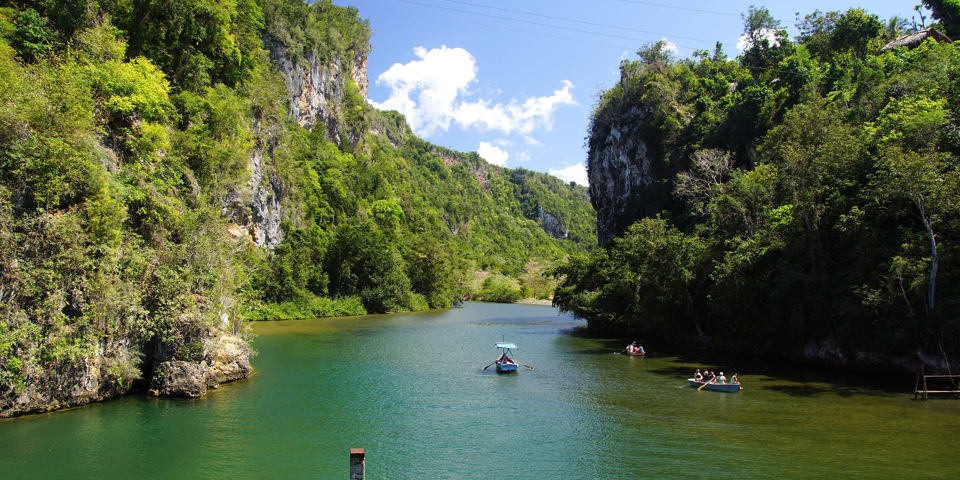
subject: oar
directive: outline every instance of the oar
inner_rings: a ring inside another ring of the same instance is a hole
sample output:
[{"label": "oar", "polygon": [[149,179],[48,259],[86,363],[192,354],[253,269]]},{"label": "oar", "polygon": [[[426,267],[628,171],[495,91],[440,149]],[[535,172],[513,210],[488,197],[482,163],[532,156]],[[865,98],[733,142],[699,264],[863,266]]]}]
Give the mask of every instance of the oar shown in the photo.
[{"label": "oar", "polygon": [[525,364],[519,363],[518,364],[523,366],[532,370],[535,368],[533,367]]},{"label": "oar", "polygon": [[482,370],[485,370],[491,366],[495,363],[496,363],[496,359],[495,361],[482,368]]},{"label": "oar", "polygon": [[698,386],[698,391],[702,389],[710,383],[714,382],[712,378],[709,382],[704,382],[699,388]]}]

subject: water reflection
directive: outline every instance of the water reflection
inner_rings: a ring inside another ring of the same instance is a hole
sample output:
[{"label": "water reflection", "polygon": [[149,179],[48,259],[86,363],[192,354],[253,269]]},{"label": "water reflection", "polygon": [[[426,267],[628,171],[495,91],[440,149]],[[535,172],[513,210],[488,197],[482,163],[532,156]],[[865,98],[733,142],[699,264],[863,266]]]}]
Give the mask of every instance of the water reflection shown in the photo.
[{"label": "water reflection", "polygon": [[[256,324],[255,377],[215,390],[204,400],[192,401],[128,398],[82,409],[0,422],[0,470],[5,478],[304,478],[345,478],[349,447],[366,448],[368,478],[393,479],[454,478],[673,478],[680,477],[875,478],[879,476],[939,477],[950,468],[954,432],[960,425],[960,401],[913,402],[908,386],[899,390],[863,377],[832,376],[824,370],[800,370],[753,358],[725,356],[647,344],[648,358],[617,355],[627,343],[622,339],[597,339],[582,335],[581,323],[549,307],[473,304],[443,312]],[[686,380],[696,367],[740,372],[746,390],[734,394],[700,391],[687,386]],[[505,376],[482,370],[496,355],[493,343],[502,339],[518,343],[517,360],[536,368]]]}]

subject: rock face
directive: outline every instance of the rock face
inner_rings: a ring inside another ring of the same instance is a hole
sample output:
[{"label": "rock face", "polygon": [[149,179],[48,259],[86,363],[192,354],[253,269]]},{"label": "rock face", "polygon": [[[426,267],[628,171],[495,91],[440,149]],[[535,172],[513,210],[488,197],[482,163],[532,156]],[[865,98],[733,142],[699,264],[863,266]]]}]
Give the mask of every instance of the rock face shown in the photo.
[{"label": "rock face", "polygon": [[250,352],[248,345],[244,340],[232,334],[221,333],[207,342],[207,352],[201,361],[168,360],[155,366],[148,393],[153,396],[198,398],[204,396],[208,389],[218,388],[220,384],[237,380],[247,377],[251,371],[249,360]]},{"label": "rock face", "polygon": [[615,236],[622,232],[634,221],[642,216],[644,212],[643,205],[651,194],[650,187],[654,185],[656,179],[653,159],[646,142],[637,130],[623,124],[616,124],[589,141],[591,146],[588,157],[588,167],[589,189],[591,202],[597,214],[597,230],[599,244],[604,245]]},{"label": "rock face", "polygon": [[557,217],[546,211],[542,207],[538,207],[538,216],[543,229],[547,233],[555,238],[562,239],[568,238],[570,229],[563,225],[561,221]]},{"label": "rock face", "polygon": [[13,386],[5,382],[0,384],[0,418],[36,413],[42,413],[64,408],[79,406],[112,398],[126,393],[132,388],[135,378],[131,369],[123,368],[130,364],[131,352],[125,340],[102,343],[95,355],[80,362],[65,362],[54,368],[34,368],[24,372],[24,377],[31,380],[22,386]]},{"label": "rock face", "polygon": [[[357,85],[360,95],[365,98],[368,88],[367,67],[367,51],[363,50],[355,54],[346,64],[337,58],[327,61],[321,61],[315,52],[310,52],[302,59],[293,59],[280,43],[267,41],[271,59],[283,77],[287,92],[288,114],[293,121],[308,129],[320,124],[325,125],[327,137],[336,143],[345,141],[352,145],[359,141],[361,133],[350,131],[343,126],[341,107],[348,80]],[[267,173],[270,169],[266,168],[271,161],[277,137],[256,123],[253,131],[259,139],[252,152],[249,164],[251,174],[247,192],[232,192],[224,201],[224,215],[245,230],[259,247],[273,249],[283,241],[283,233],[280,227],[284,212],[283,201],[287,193],[280,179]]]},{"label": "rock face", "polygon": [[289,105],[289,114],[292,119],[309,130],[321,122],[325,125],[328,138],[337,143],[345,138],[351,144],[355,144],[358,138],[351,138],[352,132],[346,131],[341,122],[340,106],[348,79],[358,87],[360,96],[365,98],[368,90],[367,65],[367,50],[356,52],[350,62],[342,62],[340,58],[334,58],[324,62],[315,52],[310,52],[301,60],[293,59],[282,45],[274,43],[269,45],[270,57],[283,77],[287,88]]},{"label": "rock face", "polygon": [[283,233],[280,227],[282,219],[281,201],[284,196],[283,184],[275,177],[270,178],[268,182],[264,182],[263,176],[264,172],[263,163],[265,148],[261,146],[255,150],[251,158],[251,177],[249,185],[252,194],[250,205],[251,215],[250,219],[251,233],[256,244],[263,248],[273,249],[280,244],[283,238]]},{"label": "rock face", "polygon": [[[93,356],[76,362],[63,361],[61,365],[33,369],[22,373],[31,381],[19,386],[0,382],[0,418],[47,412],[107,400],[130,392],[141,374],[138,369],[140,357],[126,340],[102,343]],[[171,360],[156,365],[149,381],[149,394],[156,396],[201,397],[221,384],[246,378],[252,371],[249,361],[250,350],[245,340],[231,333],[217,332],[205,342],[206,352],[202,359],[189,361]]]},{"label": "rock face", "polygon": [[234,225],[230,229],[228,233],[235,238],[246,236],[252,239],[258,247],[272,249],[281,243],[284,235],[280,226],[283,218],[282,201],[286,193],[282,183],[274,176],[264,178],[265,170],[264,160],[270,153],[267,146],[258,143],[254,148],[248,164],[250,179],[244,192],[234,190],[228,193],[223,203],[222,214],[233,221]]}]

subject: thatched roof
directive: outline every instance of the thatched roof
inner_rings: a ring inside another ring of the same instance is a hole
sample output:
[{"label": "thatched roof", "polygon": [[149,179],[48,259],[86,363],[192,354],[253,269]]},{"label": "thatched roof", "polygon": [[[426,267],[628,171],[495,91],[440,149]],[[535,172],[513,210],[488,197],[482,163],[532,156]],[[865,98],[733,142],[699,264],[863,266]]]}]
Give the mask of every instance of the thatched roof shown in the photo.
[{"label": "thatched roof", "polygon": [[916,32],[901,36],[890,42],[881,49],[881,53],[894,48],[905,46],[911,49],[918,46],[930,37],[937,41],[948,43],[953,41],[949,37],[931,28],[927,28]]}]

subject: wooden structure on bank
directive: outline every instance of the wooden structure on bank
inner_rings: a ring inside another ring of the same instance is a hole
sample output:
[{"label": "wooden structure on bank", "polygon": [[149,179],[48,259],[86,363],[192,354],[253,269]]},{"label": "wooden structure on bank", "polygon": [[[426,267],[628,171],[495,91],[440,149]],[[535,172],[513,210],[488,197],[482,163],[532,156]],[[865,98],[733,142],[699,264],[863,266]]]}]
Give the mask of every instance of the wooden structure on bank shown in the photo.
[{"label": "wooden structure on bank", "polygon": [[[929,394],[935,394],[952,395],[960,399],[960,389],[958,389],[958,381],[960,381],[960,375],[955,375],[951,374],[945,375],[926,375],[922,366],[917,375],[917,379],[915,389],[915,400],[919,398],[927,401]],[[933,389],[931,389],[931,384],[933,384]]]},{"label": "wooden structure on bank", "polygon": [[350,448],[350,480],[365,480],[365,450],[362,448]]}]

